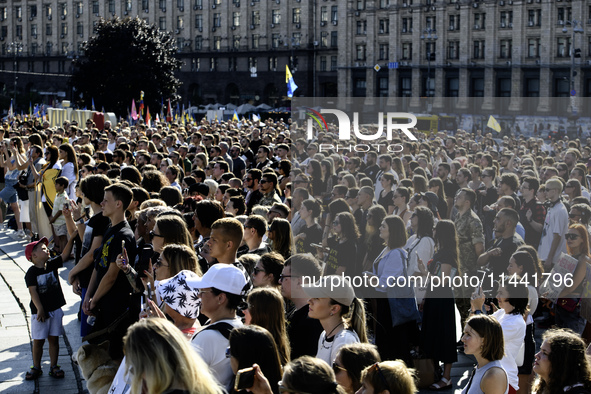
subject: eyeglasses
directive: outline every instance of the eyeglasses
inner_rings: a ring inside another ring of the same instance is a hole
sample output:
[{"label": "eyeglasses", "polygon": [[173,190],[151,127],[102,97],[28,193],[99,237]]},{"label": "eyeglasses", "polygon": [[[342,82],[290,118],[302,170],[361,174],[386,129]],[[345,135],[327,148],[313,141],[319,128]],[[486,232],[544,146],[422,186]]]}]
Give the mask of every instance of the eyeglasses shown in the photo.
[{"label": "eyeglasses", "polygon": [[264,180],[259,181],[260,184],[268,183],[270,181]]},{"label": "eyeglasses", "polygon": [[339,371],[343,371],[346,372],[348,371],[344,368],[340,366],[334,362],[332,364],[332,368],[336,376],[336,373],[337,375]]},{"label": "eyeglasses", "polygon": [[340,222],[336,220],[331,223],[335,226],[340,225]]},{"label": "eyeglasses", "polygon": [[574,218],[583,216],[580,214],[570,213],[569,216],[569,218]]},{"label": "eyeglasses", "polygon": [[247,181],[251,181],[254,179],[252,178],[245,178],[244,181],[249,182]]},{"label": "eyeglasses", "polygon": [[160,234],[155,233],[154,231],[150,231],[150,238],[153,239],[155,237],[159,237],[164,238],[164,236]]},{"label": "eyeglasses", "polygon": [[286,278],[290,278],[293,276],[291,275],[285,275],[281,274],[279,277],[279,279],[280,281]]},{"label": "eyeglasses", "polygon": [[566,234],[565,235],[565,239],[568,240],[574,240],[580,237],[580,236],[581,235],[572,233],[568,233]]},{"label": "eyeglasses", "polygon": [[255,275],[256,275],[261,272],[265,272],[265,270],[260,268],[256,268],[256,266],[253,271]]},{"label": "eyeglasses", "polygon": [[156,266],[159,267],[169,267],[169,265],[163,264],[162,259],[163,258],[158,258],[154,264],[155,268]]}]

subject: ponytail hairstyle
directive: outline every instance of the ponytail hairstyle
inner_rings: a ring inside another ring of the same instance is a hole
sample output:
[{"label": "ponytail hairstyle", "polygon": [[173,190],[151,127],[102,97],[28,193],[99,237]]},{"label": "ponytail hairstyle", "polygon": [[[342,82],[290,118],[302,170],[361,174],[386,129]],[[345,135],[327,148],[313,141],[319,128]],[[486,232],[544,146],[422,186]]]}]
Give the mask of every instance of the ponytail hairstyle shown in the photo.
[{"label": "ponytail hairstyle", "polygon": [[366,315],[364,303],[361,299],[355,297],[351,305],[347,306],[339,303],[331,298],[329,303],[332,305],[338,305],[342,308],[340,314],[343,319],[346,326],[356,332],[359,338],[361,343],[366,343],[368,342],[365,317]]}]

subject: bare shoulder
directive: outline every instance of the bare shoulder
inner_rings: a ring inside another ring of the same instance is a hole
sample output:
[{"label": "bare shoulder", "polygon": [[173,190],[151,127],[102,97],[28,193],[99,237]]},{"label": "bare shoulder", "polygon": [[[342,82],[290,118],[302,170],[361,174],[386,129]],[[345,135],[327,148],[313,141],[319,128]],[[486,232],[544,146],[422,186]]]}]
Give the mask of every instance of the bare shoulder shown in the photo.
[{"label": "bare shoulder", "polygon": [[485,393],[490,394],[504,394],[506,390],[507,386],[507,376],[505,371],[501,368],[497,367],[493,367],[486,371],[481,381],[480,386],[481,390]]}]

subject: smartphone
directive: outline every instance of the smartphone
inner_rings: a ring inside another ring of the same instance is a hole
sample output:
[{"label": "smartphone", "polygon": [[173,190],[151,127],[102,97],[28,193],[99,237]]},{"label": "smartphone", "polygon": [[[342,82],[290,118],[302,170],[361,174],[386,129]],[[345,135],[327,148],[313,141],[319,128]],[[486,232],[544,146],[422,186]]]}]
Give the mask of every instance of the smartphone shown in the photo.
[{"label": "smartphone", "polygon": [[69,210],[70,208],[70,207],[69,203],[64,203],[63,208],[65,210]]},{"label": "smartphone", "polygon": [[235,383],[234,388],[236,390],[243,390],[251,388],[254,384],[254,380],[255,372],[253,368],[246,368],[238,371],[236,375]]},{"label": "smartphone", "polygon": [[138,262],[136,267],[134,267],[136,271],[140,277],[146,277],[144,271],[149,269],[150,261],[153,257],[154,253],[152,245],[148,244],[144,245],[140,252]]},{"label": "smartphone", "polygon": [[[124,255],[125,246],[125,242],[126,241],[122,240],[121,249],[121,254]],[[123,259],[123,265],[127,265],[127,263],[126,259]]]}]

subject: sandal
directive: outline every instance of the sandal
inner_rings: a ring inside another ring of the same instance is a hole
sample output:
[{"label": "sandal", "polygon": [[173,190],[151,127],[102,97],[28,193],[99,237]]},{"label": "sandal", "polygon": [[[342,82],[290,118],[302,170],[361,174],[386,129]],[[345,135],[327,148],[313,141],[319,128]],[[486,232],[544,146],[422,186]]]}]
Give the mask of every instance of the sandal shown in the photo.
[{"label": "sandal", "polygon": [[438,383],[435,383],[429,386],[429,389],[435,391],[445,390],[450,389],[452,388],[452,384],[451,379],[449,380],[444,377],[442,377],[440,381],[445,383],[445,385],[442,385]]},{"label": "sandal", "polygon": [[64,378],[65,375],[64,372],[59,365],[57,365],[50,368],[49,376],[54,377],[52,378],[60,379]]},{"label": "sandal", "polygon": [[29,371],[26,372],[25,380],[36,380],[43,373],[41,368],[36,368],[38,367],[31,366]]}]

